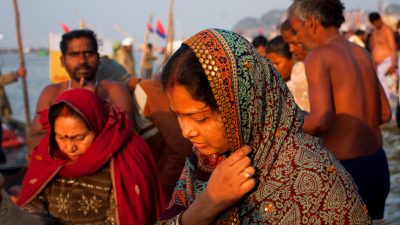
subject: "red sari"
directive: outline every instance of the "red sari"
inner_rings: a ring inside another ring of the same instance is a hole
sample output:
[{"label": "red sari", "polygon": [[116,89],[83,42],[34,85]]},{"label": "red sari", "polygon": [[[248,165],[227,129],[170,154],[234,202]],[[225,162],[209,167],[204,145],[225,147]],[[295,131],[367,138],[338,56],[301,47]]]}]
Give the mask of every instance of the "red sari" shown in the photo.
[{"label": "red sari", "polygon": [[58,147],[49,143],[51,131],[48,124],[48,113],[52,108],[41,113],[41,124],[47,131],[46,135],[32,153],[32,157],[26,174],[24,178],[20,197],[16,203],[20,206],[24,206],[35,198],[46,186],[57,175],[67,178],[73,178],[90,175],[96,172],[106,163],[110,162],[112,183],[115,191],[116,213],[116,221],[120,224],[128,224],[143,225],[152,224],[160,215],[164,209],[164,201],[158,173],[150,150],[144,140],[132,130],[131,123],[126,114],[113,106],[104,104],[94,93],[84,89],[74,89],[63,92],[57,99],[54,104],[65,102],[81,115],[96,133],[96,138],[85,154],[74,162],[64,157],[53,157],[60,154]]}]

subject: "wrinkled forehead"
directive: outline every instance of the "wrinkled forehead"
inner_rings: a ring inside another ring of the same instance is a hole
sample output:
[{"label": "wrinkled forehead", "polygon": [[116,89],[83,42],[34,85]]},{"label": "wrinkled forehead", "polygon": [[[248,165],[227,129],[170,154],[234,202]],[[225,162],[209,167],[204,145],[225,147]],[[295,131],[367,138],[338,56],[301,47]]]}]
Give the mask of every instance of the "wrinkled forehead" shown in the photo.
[{"label": "wrinkled forehead", "polygon": [[199,61],[209,82],[223,120],[227,137],[230,144],[233,149],[237,149],[240,145],[240,128],[238,118],[240,118],[239,112],[238,93],[239,83],[246,79],[241,71],[244,68],[252,66],[255,50],[249,42],[239,35],[230,31],[215,29],[210,29],[199,32],[184,42],[192,49]]}]

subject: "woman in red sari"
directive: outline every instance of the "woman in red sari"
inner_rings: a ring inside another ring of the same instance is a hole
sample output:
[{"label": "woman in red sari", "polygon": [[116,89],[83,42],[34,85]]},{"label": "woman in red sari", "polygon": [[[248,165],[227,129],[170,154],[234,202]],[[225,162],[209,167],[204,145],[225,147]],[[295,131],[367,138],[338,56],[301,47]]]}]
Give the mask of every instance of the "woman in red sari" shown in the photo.
[{"label": "woman in red sari", "polygon": [[102,101],[93,92],[83,89],[73,89],[64,92],[56,100],[49,110],[41,113],[41,122],[43,127],[47,129],[47,134],[33,152],[29,167],[24,179],[21,193],[17,204],[26,211],[40,215],[46,220],[50,221],[55,220],[67,224],[152,224],[164,209],[164,201],[161,187],[155,164],[148,146],[132,129],[131,124],[125,113],[117,108]]}]

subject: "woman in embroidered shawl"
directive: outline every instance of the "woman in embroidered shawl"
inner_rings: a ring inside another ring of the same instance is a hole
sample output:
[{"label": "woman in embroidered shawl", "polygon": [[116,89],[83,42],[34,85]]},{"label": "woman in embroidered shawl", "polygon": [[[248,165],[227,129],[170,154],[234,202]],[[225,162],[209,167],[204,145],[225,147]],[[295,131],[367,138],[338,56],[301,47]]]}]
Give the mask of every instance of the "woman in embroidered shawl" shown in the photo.
[{"label": "woman in embroidered shawl", "polygon": [[342,166],[322,145],[319,139],[305,134],[301,130],[303,119],[303,113],[295,103],[291,94],[269,60],[258,54],[248,41],[233,32],[216,29],[209,29],[200,32],[187,40],[168,61],[162,73],[162,80],[171,108],[178,116],[183,135],[194,144],[192,154],[188,156],[185,166],[168,207],[157,223],[162,224],[355,224],[370,224],[369,216],[352,179]]},{"label": "woman in embroidered shawl", "polygon": [[59,96],[49,110],[41,113],[41,123],[48,132],[33,152],[29,167],[24,179],[20,196],[17,204],[27,211],[41,216],[48,221],[60,220],[56,223],[69,224],[124,224],[146,225],[154,223],[164,209],[164,202],[160,183],[155,164],[148,146],[132,129],[131,124],[126,114],[117,108],[102,101],[92,92],[85,89],[73,89],[64,92]]}]

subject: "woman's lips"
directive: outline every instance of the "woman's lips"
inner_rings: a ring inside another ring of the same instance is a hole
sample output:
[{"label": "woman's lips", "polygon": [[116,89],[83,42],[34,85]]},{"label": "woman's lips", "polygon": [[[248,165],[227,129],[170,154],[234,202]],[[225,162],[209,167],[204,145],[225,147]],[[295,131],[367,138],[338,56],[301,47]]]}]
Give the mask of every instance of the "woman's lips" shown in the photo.
[{"label": "woman's lips", "polygon": [[201,149],[205,148],[209,145],[203,143],[199,143],[193,142],[193,144],[196,148]]}]

